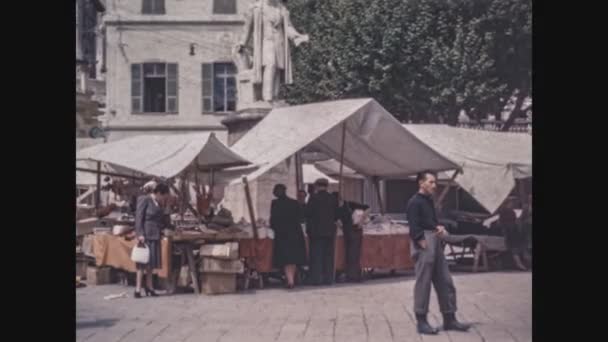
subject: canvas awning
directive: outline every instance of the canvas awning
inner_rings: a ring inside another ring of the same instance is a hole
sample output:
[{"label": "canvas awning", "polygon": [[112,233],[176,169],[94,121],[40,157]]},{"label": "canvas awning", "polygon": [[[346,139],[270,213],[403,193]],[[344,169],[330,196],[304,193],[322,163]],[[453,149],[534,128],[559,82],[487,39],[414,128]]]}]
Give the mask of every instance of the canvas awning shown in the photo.
[{"label": "canvas awning", "polygon": [[165,135],[142,135],[94,146],[77,151],[77,160],[99,161],[110,165],[156,177],[169,178],[176,176],[193,163],[202,169],[230,167],[250,164],[247,160],[231,150],[216,138],[214,133],[202,133],[173,134]]},{"label": "canvas awning", "polygon": [[235,152],[261,167],[246,177],[250,180],[255,179],[305,147],[311,146],[336,160],[340,160],[343,124],[346,125],[344,156],[344,165],[364,175],[383,177],[406,176],[428,169],[437,171],[452,170],[458,168],[457,164],[435,151],[420,140],[413,134],[404,129],[400,123],[376,101],[370,98],[322,102],[274,109],[232,147]]},{"label": "canvas awning", "polygon": [[404,126],[409,133],[413,134],[426,144],[447,158],[459,164],[463,171],[455,178],[455,182],[472,196],[490,213],[495,212],[508,196],[515,186],[515,179],[520,179],[532,177],[532,137],[528,134],[478,130],[452,127],[445,125],[419,125],[412,124]]},{"label": "canvas awning", "polygon": [[326,174],[317,169],[313,164],[302,164],[303,176],[303,184],[313,184],[316,180],[320,178],[327,178],[330,184],[337,184],[338,181],[330,177]]}]

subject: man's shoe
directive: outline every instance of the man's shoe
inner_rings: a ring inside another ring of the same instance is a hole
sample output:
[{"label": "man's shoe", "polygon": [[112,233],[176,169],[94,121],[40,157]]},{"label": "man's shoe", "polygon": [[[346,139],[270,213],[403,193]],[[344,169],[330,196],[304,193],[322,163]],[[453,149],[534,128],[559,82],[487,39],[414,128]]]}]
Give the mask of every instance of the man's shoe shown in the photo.
[{"label": "man's shoe", "polygon": [[434,335],[438,334],[439,330],[438,329],[431,326],[428,322],[424,321],[419,321],[417,324],[417,331],[419,334]]},{"label": "man's shoe", "polygon": [[460,331],[465,332],[469,330],[471,326],[469,324],[465,324],[458,322],[454,314],[445,314],[444,317],[444,330],[449,330]]},{"label": "man's shoe", "polygon": [[438,329],[433,327],[428,323],[427,319],[426,314],[416,314],[417,326],[417,330],[419,334],[434,335],[438,334],[439,330]]}]

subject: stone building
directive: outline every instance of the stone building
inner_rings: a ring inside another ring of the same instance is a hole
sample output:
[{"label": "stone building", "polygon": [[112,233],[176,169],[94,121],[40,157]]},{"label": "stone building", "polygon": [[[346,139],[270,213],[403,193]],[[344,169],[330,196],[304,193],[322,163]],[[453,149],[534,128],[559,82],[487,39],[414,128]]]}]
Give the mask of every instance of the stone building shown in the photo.
[{"label": "stone building", "polygon": [[244,24],[243,14],[252,0],[107,0],[104,21],[107,94],[107,111],[103,119],[105,133],[109,141],[133,135],[175,133],[190,131],[214,131],[220,140],[226,141],[226,128],[221,123],[222,119],[236,110],[236,73],[231,52]]}]

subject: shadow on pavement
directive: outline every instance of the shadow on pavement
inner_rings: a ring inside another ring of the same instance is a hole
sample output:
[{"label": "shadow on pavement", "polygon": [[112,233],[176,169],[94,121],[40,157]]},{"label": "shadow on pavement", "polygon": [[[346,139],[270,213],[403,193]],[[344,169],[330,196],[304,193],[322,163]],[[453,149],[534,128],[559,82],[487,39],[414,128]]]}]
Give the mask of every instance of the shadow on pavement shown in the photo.
[{"label": "shadow on pavement", "polygon": [[83,329],[93,328],[104,327],[110,327],[117,323],[120,320],[116,319],[103,319],[99,320],[89,321],[84,321],[76,322],[76,330]]}]

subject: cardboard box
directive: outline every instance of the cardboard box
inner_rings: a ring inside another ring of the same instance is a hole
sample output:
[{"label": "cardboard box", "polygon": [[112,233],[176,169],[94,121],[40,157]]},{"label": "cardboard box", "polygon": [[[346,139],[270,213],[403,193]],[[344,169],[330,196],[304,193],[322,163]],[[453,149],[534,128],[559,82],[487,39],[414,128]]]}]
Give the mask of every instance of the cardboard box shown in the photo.
[{"label": "cardboard box", "polygon": [[201,292],[208,295],[234,293],[236,292],[237,278],[236,274],[223,274],[207,273],[201,275]]},{"label": "cardboard box", "polygon": [[244,272],[244,263],[240,260],[224,260],[206,257],[203,257],[201,263],[200,268],[200,272],[205,273],[211,273],[234,274],[240,274]]},{"label": "cardboard box", "polygon": [[111,283],[111,267],[97,267],[89,266],[87,269],[87,283],[91,285],[102,285]]},{"label": "cardboard box", "polygon": [[204,257],[211,257],[219,259],[232,260],[238,259],[239,255],[239,249],[238,242],[229,242],[222,244],[209,244],[201,246],[200,251],[200,255]]}]

